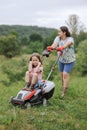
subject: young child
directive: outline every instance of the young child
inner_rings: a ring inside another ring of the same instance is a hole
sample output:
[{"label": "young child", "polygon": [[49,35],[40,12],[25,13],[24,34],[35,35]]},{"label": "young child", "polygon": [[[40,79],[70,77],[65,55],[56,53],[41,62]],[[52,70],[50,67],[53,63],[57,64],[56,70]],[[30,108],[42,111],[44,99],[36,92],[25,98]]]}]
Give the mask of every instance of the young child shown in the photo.
[{"label": "young child", "polygon": [[37,53],[33,53],[30,58],[29,60],[28,71],[27,70],[25,76],[26,86],[24,87],[33,89],[36,84],[40,85],[38,84],[40,84],[42,79],[43,67],[41,59],[39,54]]}]

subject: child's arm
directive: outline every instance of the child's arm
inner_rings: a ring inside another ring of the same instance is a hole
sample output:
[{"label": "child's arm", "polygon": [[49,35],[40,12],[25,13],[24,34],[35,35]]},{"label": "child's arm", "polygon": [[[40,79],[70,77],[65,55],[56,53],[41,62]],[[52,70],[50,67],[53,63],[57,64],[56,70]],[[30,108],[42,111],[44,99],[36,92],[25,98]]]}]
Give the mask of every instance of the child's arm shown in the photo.
[{"label": "child's arm", "polygon": [[34,70],[34,72],[39,73],[37,72],[42,72],[43,71],[43,67],[39,61],[38,65]]},{"label": "child's arm", "polygon": [[32,70],[32,61],[30,61],[28,67],[28,71],[31,72]]}]

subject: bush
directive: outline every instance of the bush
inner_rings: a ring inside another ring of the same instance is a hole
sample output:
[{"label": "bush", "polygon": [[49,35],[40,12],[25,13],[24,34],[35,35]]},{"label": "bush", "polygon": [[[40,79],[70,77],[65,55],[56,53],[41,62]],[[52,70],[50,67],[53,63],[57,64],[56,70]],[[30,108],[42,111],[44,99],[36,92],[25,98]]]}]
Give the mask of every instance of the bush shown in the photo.
[{"label": "bush", "polygon": [[35,41],[39,41],[42,42],[43,40],[42,36],[36,33],[32,33],[34,34],[31,34],[29,38],[30,38],[30,41],[35,42]]},{"label": "bush", "polygon": [[43,43],[38,41],[34,42],[30,42],[30,43],[27,47],[22,49],[22,52],[27,54],[31,54],[32,53],[37,52],[42,54],[43,48]]},{"label": "bush", "polygon": [[54,33],[49,37],[45,39],[44,39],[43,43],[44,41],[43,47],[44,49],[48,46],[52,44],[54,40],[58,33],[57,29],[55,32],[54,30]]},{"label": "bush", "polygon": [[16,36],[14,35],[9,35],[7,36],[1,36],[0,39],[0,54],[6,56],[6,57],[11,58],[15,56],[16,55],[20,54],[20,45]]},{"label": "bush", "polygon": [[80,75],[84,76],[87,75],[87,40],[83,40],[85,41],[80,42],[78,47],[77,50],[77,69],[80,74]]},{"label": "bush", "polygon": [[24,78],[26,70],[27,70],[27,63],[26,59],[22,58],[17,60],[16,58],[12,59],[5,62],[7,63],[3,64],[2,69],[3,72],[6,76],[7,74],[8,80],[9,81],[5,81],[3,78],[3,82],[2,80],[3,84],[5,84],[6,85],[14,83],[14,82],[22,80]]}]

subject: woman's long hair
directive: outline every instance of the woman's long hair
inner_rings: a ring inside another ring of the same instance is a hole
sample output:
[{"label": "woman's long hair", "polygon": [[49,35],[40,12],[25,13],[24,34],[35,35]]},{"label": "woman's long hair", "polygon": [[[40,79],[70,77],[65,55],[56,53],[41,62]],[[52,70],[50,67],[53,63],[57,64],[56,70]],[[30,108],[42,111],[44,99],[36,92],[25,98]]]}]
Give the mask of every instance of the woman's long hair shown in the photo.
[{"label": "woman's long hair", "polygon": [[60,28],[62,32],[66,32],[66,37],[70,37],[71,35],[67,27],[65,26],[61,26]]}]

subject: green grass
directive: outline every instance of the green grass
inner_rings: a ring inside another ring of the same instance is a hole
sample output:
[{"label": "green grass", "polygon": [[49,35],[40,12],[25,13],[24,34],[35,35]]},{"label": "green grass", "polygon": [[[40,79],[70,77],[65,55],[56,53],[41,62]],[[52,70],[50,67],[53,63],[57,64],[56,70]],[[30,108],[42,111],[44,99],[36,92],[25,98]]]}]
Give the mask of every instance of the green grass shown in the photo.
[{"label": "green grass", "polygon": [[[41,105],[32,107],[29,109],[23,109],[16,107],[15,107],[11,104],[9,104],[9,100],[11,96],[16,96],[16,95],[20,89],[24,86],[24,76],[23,78],[10,84],[4,84],[4,81],[9,82],[9,76],[8,78],[7,74],[3,73],[3,69],[2,69],[4,64],[14,63],[11,59],[11,62],[4,58],[2,58],[3,60],[1,61],[4,61],[0,63],[1,66],[0,67],[0,91],[0,130],[87,130],[87,77],[79,77],[75,75],[73,71],[73,75],[72,73],[69,86],[69,88],[66,95],[64,99],[61,100],[59,97],[60,97],[62,91],[61,82],[60,78],[58,73],[55,72],[53,72],[57,74],[53,77],[53,81],[55,84],[55,89],[53,97],[49,99],[48,105],[47,106],[43,106]],[[15,68],[17,68],[19,64],[15,64]],[[21,59],[17,60],[20,61],[20,60]],[[3,79],[3,83],[2,81]]]}]

